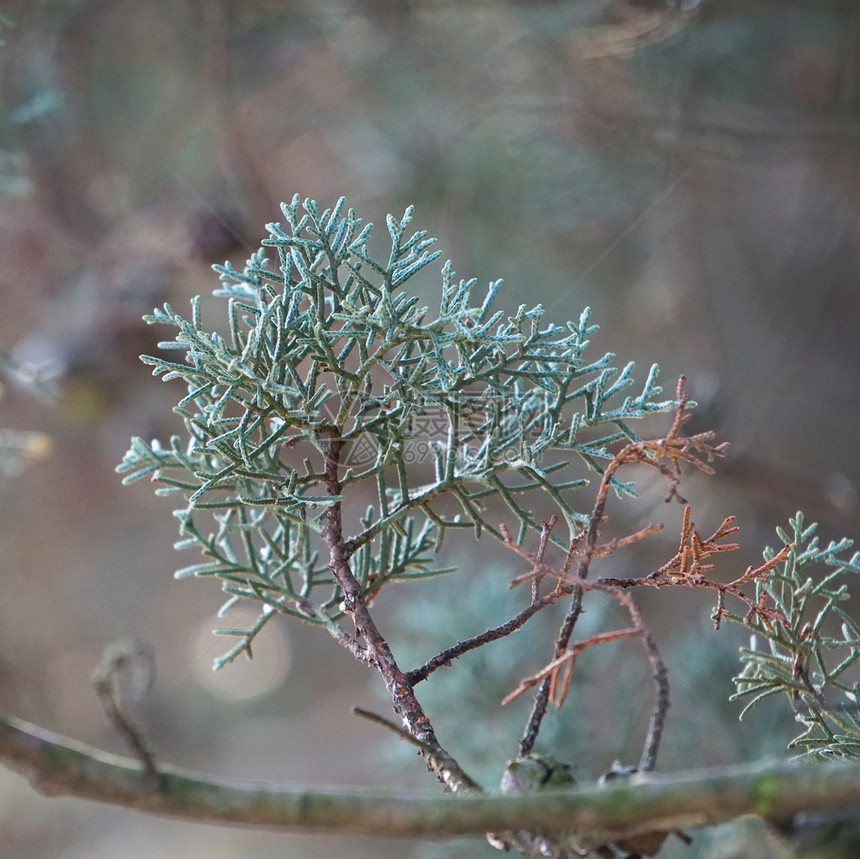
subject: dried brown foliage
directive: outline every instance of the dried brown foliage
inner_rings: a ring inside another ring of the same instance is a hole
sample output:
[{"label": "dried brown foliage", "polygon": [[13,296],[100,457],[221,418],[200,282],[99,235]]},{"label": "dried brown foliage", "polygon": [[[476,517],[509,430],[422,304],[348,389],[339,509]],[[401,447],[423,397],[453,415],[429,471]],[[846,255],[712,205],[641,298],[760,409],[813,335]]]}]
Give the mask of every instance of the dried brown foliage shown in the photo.
[{"label": "dried brown foliage", "polygon": [[[604,470],[588,525],[571,540],[565,562],[556,569],[544,561],[548,540],[556,522],[555,517],[543,526],[537,551],[530,552],[503,530],[507,546],[530,565],[529,571],[511,581],[512,588],[528,581],[532,587],[532,605],[550,603],[563,596],[573,596],[573,605],[559,635],[552,659],[542,669],[522,679],[502,702],[507,704],[540,685],[532,718],[532,744],[547,704],[562,706],[569,692],[577,657],[592,647],[629,638],[636,639],[645,647],[652,669],[656,699],[640,767],[646,771],[654,766],[669,701],[668,675],[653,635],[643,619],[631,592],[638,587],[684,586],[710,589],[717,593],[717,605],[712,617],[718,629],[723,618],[731,616],[725,607],[726,596],[733,596],[746,605],[745,623],[756,619],[771,629],[773,623],[789,624],[783,614],[770,604],[765,590],[759,600],[747,594],[744,587],[765,577],[787,557],[793,546],[789,545],[760,566],[747,568],[743,574],[726,584],[709,577],[714,569],[713,556],[739,549],[739,543],[725,541],[740,531],[733,516],[727,516],[712,534],[704,538],[695,527],[690,506],[678,491],[682,469],[685,464],[712,475],[712,461],[725,453],[727,443],[716,443],[712,431],[684,437],[680,432],[687,419],[686,408],[688,400],[683,376],[678,382],[676,415],[667,433],[660,438],[629,443],[617,453]],[[592,561],[603,560],[663,529],[657,524],[604,543],[598,543],[612,481],[620,467],[633,464],[645,465],[659,471],[670,483],[667,501],[675,499],[685,504],[678,551],[660,567],[639,578],[588,577]],[[572,635],[580,612],[583,594],[596,591],[606,594],[624,608],[630,625],[575,640]],[[542,595],[541,584],[546,578],[555,581],[554,590]]]}]

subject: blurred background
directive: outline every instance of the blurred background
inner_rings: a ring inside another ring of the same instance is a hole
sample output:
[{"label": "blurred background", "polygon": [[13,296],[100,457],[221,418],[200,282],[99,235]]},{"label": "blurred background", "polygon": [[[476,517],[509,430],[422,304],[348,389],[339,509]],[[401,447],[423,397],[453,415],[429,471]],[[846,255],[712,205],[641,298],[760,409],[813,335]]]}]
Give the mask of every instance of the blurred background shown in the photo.
[{"label": "blurred background", "polygon": [[[137,359],[165,336],[139,319],[164,300],[178,307],[218,286],[211,263],[243,264],[295,192],[330,206],[342,194],[362,217],[377,224],[415,203],[415,227],[429,230],[462,277],[505,278],[499,307],[541,302],[554,322],[576,319],[587,304],[601,328],[593,349],[637,362],[640,380],[656,360],[669,393],[682,372],[699,407],[691,427],[714,430],[733,447],[715,477],[686,484],[700,528],[709,534],[727,514],[737,515],[744,547],[724,570],[743,570],[799,507],[830,537],[860,534],[860,296],[860,6],[855,2],[588,0],[557,2],[358,0],[163,2],[43,0],[0,4],[6,19],[0,56],[0,351],[4,377],[0,424],[30,465],[4,460],[0,486],[0,705],[3,711],[113,751],[125,750],[101,712],[89,679],[106,644],[129,634],[153,645],[159,673],[142,713],[160,758],[217,775],[311,784],[432,786],[413,752],[393,737],[348,715],[352,704],[387,710],[371,678],[323,633],[293,624],[268,627],[254,659],[211,673],[212,659],[227,648],[210,634],[222,598],[216,583],[172,580],[172,571],[193,561],[174,554],[175,518],[145,482],[123,489],[114,471],[132,435],[165,438],[180,428],[170,410],[182,392],[155,379]],[[354,857],[496,855],[477,840],[441,845],[246,832],[167,821],[77,801],[40,798],[24,781],[0,768],[0,857],[311,857],[347,851]],[[662,770],[782,754],[795,726],[772,702],[738,726],[739,705],[727,703],[743,629],[712,630],[707,596],[658,592],[642,601],[672,671],[673,697]],[[477,653],[430,681],[422,695],[444,745],[490,785],[514,750],[529,702],[500,710],[496,704],[520,676],[542,666],[557,616],[491,654]],[[381,622],[409,668],[448,644],[509,616],[518,599],[504,584],[523,569],[492,545],[447,545],[462,574],[380,600]],[[652,700],[642,654],[620,645],[580,660],[573,701],[548,723],[546,737],[591,779],[618,757],[635,761]],[[666,522],[666,536],[617,561],[613,575],[642,575],[674,553],[681,507],[663,505],[664,487],[645,484],[644,504],[615,503],[620,523]],[[762,843],[750,855],[723,831],[719,842],[698,838],[707,856],[767,855]]]}]

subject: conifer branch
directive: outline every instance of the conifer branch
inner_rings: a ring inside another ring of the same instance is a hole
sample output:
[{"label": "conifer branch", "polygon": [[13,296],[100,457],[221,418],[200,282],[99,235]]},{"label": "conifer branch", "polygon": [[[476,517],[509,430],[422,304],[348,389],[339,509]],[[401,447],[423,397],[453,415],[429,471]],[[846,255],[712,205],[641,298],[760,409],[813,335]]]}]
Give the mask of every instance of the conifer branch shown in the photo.
[{"label": "conifer branch", "polygon": [[[219,266],[230,331],[223,336],[204,327],[198,298],[185,319],[167,304],[147,318],[175,330],[161,348],[182,353],[179,360],[145,357],[156,375],[186,383],[177,408],[186,432],[164,444],[135,439],[120,468],[127,483],[145,476],[159,485],[157,493],[182,498],[179,548],[196,548],[204,558],[176,574],[219,579],[230,607],[243,600],[258,604],[258,617],[244,628],[219,630],[237,642],[215,667],[246,653],[273,618],[289,617],[319,626],[382,678],[402,728],[375,716],[417,746],[431,771],[466,803],[496,801],[472,797],[482,790],[441,745],[414,687],[456,658],[515,633],[541,611],[565,599],[568,608],[545,667],[522,679],[506,701],[537,687],[532,710],[519,742],[520,761],[531,755],[549,705],[565,703],[577,658],[589,648],[632,637],[643,643],[656,692],[634,788],[644,796],[658,785],[640,778],[654,769],[669,705],[667,668],[634,599],[635,587],[703,587],[716,592],[715,626],[725,619],[744,622],[767,642],[770,653],[749,647],[736,693],[752,706],[776,693],[786,692],[806,724],[796,743],[810,754],[860,756],[859,688],[847,679],[860,654],[860,629],[840,606],[848,594],[835,580],[860,564],[836,556],[847,544],[820,552],[798,515],[792,539],[728,583],[714,581],[712,557],[736,549],[734,517],[728,516],[709,537],[699,533],[678,487],[684,465],[712,474],[712,462],[726,451],[710,432],[682,435],[689,401],[682,376],[673,401],[661,401],[655,365],[638,393],[631,393],[633,364],[615,368],[613,354],[586,355],[594,330],[588,309],[565,326],[544,322],[544,308],[521,306],[509,316],[494,307],[502,282],[494,281],[480,298],[474,280],[458,280],[450,263],[443,264],[438,312],[423,306],[404,287],[440,257],[426,231],[409,232],[413,211],[385,220],[392,247],[386,260],[369,255],[370,228],[340,201],[325,211],[296,195],[243,270]],[[435,563],[447,532],[466,528],[501,542],[530,565],[512,584],[530,583],[528,602],[507,621],[449,646],[412,671],[402,671],[373,614],[374,601],[385,586],[453,572]],[[659,524],[601,542],[611,488],[619,495],[636,494],[618,473],[632,463],[652,468],[669,480],[669,497],[686,505],[677,553],[660,568],[638,578],[595,577],[590,569],[658,531]],[[564,824],[523,819],[481,823],[493,844],[531,856],[579,855],[565,832],[580,825],[574,813]],[[666,835],[700,819],[660,810],[648,823],[582,823],[574,842],[601,847],[629,835]],[[629,625],[574,638],[586,595],[603,592],[625,609]],[[670,431],[658,439],[641,440],[630,425],[651,412],[672,410]],[[582,467],[600,475],[590,511],[581,509]],[[838,567],[818,584],[799,575],[812,562]],[[542,524],[533,511],[539,497],[557,511]],[[547,562],[549,545],[567,550],[560,568]],[[812,598],[824,601],[815,617],[809,613]],[[742,616],[730,612],[732,600],[746,607]],[[159,766],[161,790],[172,781]],[[363,516],[349,511],[354,502],[363,503]],[[157,766],[141,752],[151,777]],[[829,627],[841,620],[842,639]],[[545,829],[563,832],[546,840]],[[537,549],[525,549],[535,534]]]}]

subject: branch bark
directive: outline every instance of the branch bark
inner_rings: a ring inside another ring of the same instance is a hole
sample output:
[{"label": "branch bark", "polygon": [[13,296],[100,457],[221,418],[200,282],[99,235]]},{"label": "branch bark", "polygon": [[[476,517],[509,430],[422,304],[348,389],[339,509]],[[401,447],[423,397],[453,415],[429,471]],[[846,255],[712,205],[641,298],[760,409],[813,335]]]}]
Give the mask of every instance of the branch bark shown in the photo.
[{"label": "branch bark", "polygon": [[[375,666],[391,696],[394,711],[402,720],[409,734],[417,740],[422,747],[421,753],[430,769],[449,792],[481,792],[481,787],[466,774],[459,764],[440,744],[431,723],[415,695],[412,684],[407,676],[399,667],[388,643],[381,633],[372,617],[361,587],[353,574],[342,530],[341,505],[339,501],[330,506],[326,514],[326,526],[322,535],[330,550],[330,568],[343,593],[344,612],[352,617],[357,632],[365,644],[370,663]],[[338,434],[329,440],[325,460],[325,484],[330,497],[341,496],[342,486],[339,475],[340,457],[344,442]]]},{"label": "branch bark", "polygon": [[818,765],[772,762],[651,777],[646,781],[601,787],[583,786],[566,791],[506,796],[405,794],[401,791],[383,792],[313,789],[211,779],[195,772],[162,766],[157,788],[139,761],[112,755],[9,717],[0,717],[0,762],[27,777],[35,789],[44,794],[73,796],[191,821],[326,833],[347,832],[381,836],[444,837],[513,829],[576,832],[592,843],[605,843],[647,832],[694,829],[751,814],[775,821],[790,819],[794,814],[860,807],[860,766],[838,762]]}]

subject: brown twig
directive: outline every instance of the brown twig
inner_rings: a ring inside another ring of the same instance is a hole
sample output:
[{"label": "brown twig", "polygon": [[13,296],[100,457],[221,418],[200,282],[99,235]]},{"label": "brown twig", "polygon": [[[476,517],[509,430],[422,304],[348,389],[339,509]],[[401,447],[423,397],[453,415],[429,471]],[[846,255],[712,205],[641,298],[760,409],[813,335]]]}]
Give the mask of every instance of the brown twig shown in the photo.
[{"label": "brown twig", "polygon": [[[518,630],[541,610],[553,604],[566,595],[573,593],[572,589],[557,588],[552,592],[541,596],[539,592],[541,580],[546,573],[551,571],[543,566],[543,559],[553,530],[559,518],[555,515],[542,524],[540,542],[537,550],[533,556],[529,554],[513,540],[506,526],[502,523],[499,527],[507,546],[532,563],[532,570],[526,577],[532,582],[531,601],[522,611],[508,621],[471,638],[457,643],[436,655],[421,666],[407,673],[408,680],[414,685],[424,680],[434,671],[441,667],[449,667],[452,660],[457,658],[470,651],[507,636]],[[562,569],[566,571],[570,569],[574,555],[574,548],[583,535],[579,534],[571,542],[571,546]],[[512,587],[519,583],[516,579],[510,586]]]},{"label": "brown twig", "polygon": [[550,700],[560,707],[563,703],[569,690],[572,668],[577,656],[591,647],[630,637],[637,634],[636,629],[625,629],[595,634],[568,646],[564,653],[554,659],[538,672],[521,680],[515,689],[502,700],[503,705],[510,704],[531,688],[547,678],[551,683]]},{"label": "brown twig", "polygon": [[107,647],[93,675],[93,685],[107,718],[126,741],[140,762],[150,785],[157,787],[161,780],[154,753],[149,744],[144,731],[131,712],[135,699],[141,698],[151,686],[154,675],[154,657],[151,647],[144,642],[130,639],[123,639]]},{"label": "brown twig", "polygon": [[659,652],[653,635],[642,618],[637,604],[631,599],[625,605],[635,625],[640,640],[645,648],[652,671],[652,678],[655,688],[655,700],[649,720],[649,725],[639,765],[639,771],[650,772],[655,766],[667,714],[670,707],[668,669]]},{"label": "brown twig", "polygon": [[[349,562],[348,548],[342,532],[341,503],[337,502],[328,507],[323,538],[329,549],[331,570],[343,593],[343,611],[352,617],[358,635],[364,643],[369,662],[374,666],[381,676],[391,697],[394,711],[401,718],[408,733],[421,744],[423,756],[428,767],[451,793],[480,791],[480,787],[463,770],[456,761],[439,743],[429,719],[415,696],[412,684],[406,674],[399,668],[387,640],[383,637],[371,615],[360,584],[353,574]],[[344,442],[338,435],[328,439],[325,461],[325,484],[330,496],[340,496],[342,487],[339,475],[340,458]]]},{"label": "brown twig", "polygon": [[721,620],[730,615],[725,606],[725,596],[730,595],[740,600],[748,607],[744,620],[747,624],[757,617],[769,630],[775,622],[788,626],[788,621],[780,611],[766,604],[767,594],[762,594],[762,599],[757,600],[743,591],[742,586],[754,581],[762,579],[778,565],[786,560],[793,549],[793,544],[785,546],[774,557],[757,567],[749,566],[741,576],[728,583],[722,583],[706,578],[704,574],[712,569],[714,565],[703,561],[714,554],[739,549],[738,543],[725,544],[716,542],[739,531],[738,527],[733,524],[734,517],[726,517],[718,529],[708,538],[701,538],[691,520],[689,505],[685,509],[679,550],[667,563],[642,578],[600,578],[600,582],[615,587],[627,589],[640,586],[661,587],[672,586],[699,587],[717,591],[717,605],[712,616],[716,629],[720,627]]},{"label": "brown twig", "polygon": [[599,591],[608,594],[625,608],[631,620],[630,628],[594,634],[583,640],[572,644],[568,643],[563,652],[535,674],[521,680],[518,686],[502,700],[507,705],[538,684],[547,687],[547,703],[554,702],[558,708],[562,706],[569,692],[574,664],[579,654],[594,646],[632,637],[638,638],[645,648],[651,665],[656,694],[639,768],[644,771],[651,771],[655,765],[667,712],[670,706],[669,697],[668,671],[657,648],[655,639],[646,625],[636,604],[628,593],[606,584],[601,580],[590,582],[575,578],[561,571],[553,572],[545,568],[543,573],[555,576],[566,589],[574,589],[581,595],[586,592]]},{"label": "brown twig", "polygon": [[[540,541],[538,549],[535,555],[535,560],[537,564],[542,564],[550,536],[556,525],[558,520],[557,515],[553,515],[550,520],[542,523]],[[540,592],[540,587],[543,576],[537,575],[532,579],[531,590],[531,599],[533,604],[538,599]]]},{"label": "brown twig", "polygon": [[442,651],[421,666],[408,672],[405,676],[413,686],[424,680],[434,671],[442,667],[448,667],[453,660],[472,650],[505,637],[516,631],[540,611],[556,602],[565,594],[561,592],[553,591],[532,602],[513,618],[506,622],[471,638],[460,642]]},{"label": "brown twig", "polygon": [[[531,712],[519,744],[519,756],[524,757],[532,752],[540,727],[551,697],[552,687],[550,678],[546,677],[542,681],[534,700]],[[555,648],[556,657],[561,656],[566,648],[581,606],[581,593],[570,586],[560,582],[553,593],[558,597],[573,595],[573,603],[565,618],[557,638]],[[523,577],[511,583],[512,588],[521,581],[540,578],[553,571],[527,552],[524,547],[512,539],[506,527],[502,525],[500,530],[508,547],[531,563],[531,570]],[[587,535],[583,530],[571,540],[563,568],[565,574],[569,572],[576,556],[576,548]]]},{"label": "brown twig", "polygon": [[[714,473],[709,463],[716,457],[724,455],[727,444],[714,444],[715,433],[706,432],[687,437],[680,436],[682,427],[687,418],[685,411],[689,398],[686,392],[686,378],[680,376],[676,393],[677,407],[673,422],[667,434],[663,438],[629,443],[615,455],[604,471],[585,534],[583,551],[575,551],[577,563],[576,580],[585,581],[588,577],[591,561],[603,554],[598,546],[599,528],[603,520],[609,492],[616,472],[624,465],[639,463],[656,469],[670,481],[670,491],[666,501],[676,498],[684,502],[678,491],[681,468],[685,462],[706,473]],[[532,710],[520,741],[520,755],[527,755],[532,751],[549,704],[555,698],[552,675],[544,678],[536,695]],[[568,649],[571,638],[582,609],[582,588],[575,587],[570,607],[559,632],[555,646],[555,659],[561,658]],[[663,716],[655,720],[661,724],[668,704],[668,685],[665,675],[655,669],[654,675],[658,688],[658,706],[662,707]],[[646,530],[624,539],[628,543],[654,532]],[[559,587],[563,588],[567,578],[559,576]]]},{"label": "brown twig", "polygon": [[[620,549],[638,542],[663,530],[663,524],[658,524],[645,527],[627,536],[613,540],[597,547],[592,556],[592,560],[605,557]],[[514,578],[509,586],[513,588],[525,582],[549,575],[557,577],[551,568],[540,563],[535,559],[533,567],[530,571]],[[526,559],[532,561],[531,556],[511,540],[504,526],[499,527],[506,539],[505,544]],[[569,552],[569,558],[576,559],[577,553],[575,547]],[[562,572],[567,573],[571,565],[567,563],[567,571],[563,568]],[[559,582],[564,581],[560,577]]]},{"label": "brown twig", "polygon": [[409,732],[382,716],[366,709],[355,706],[350,711],[355,715],[382,726],[393,732],[403,739],[430,755],[435,754],[435,749],[410,734]]}]

